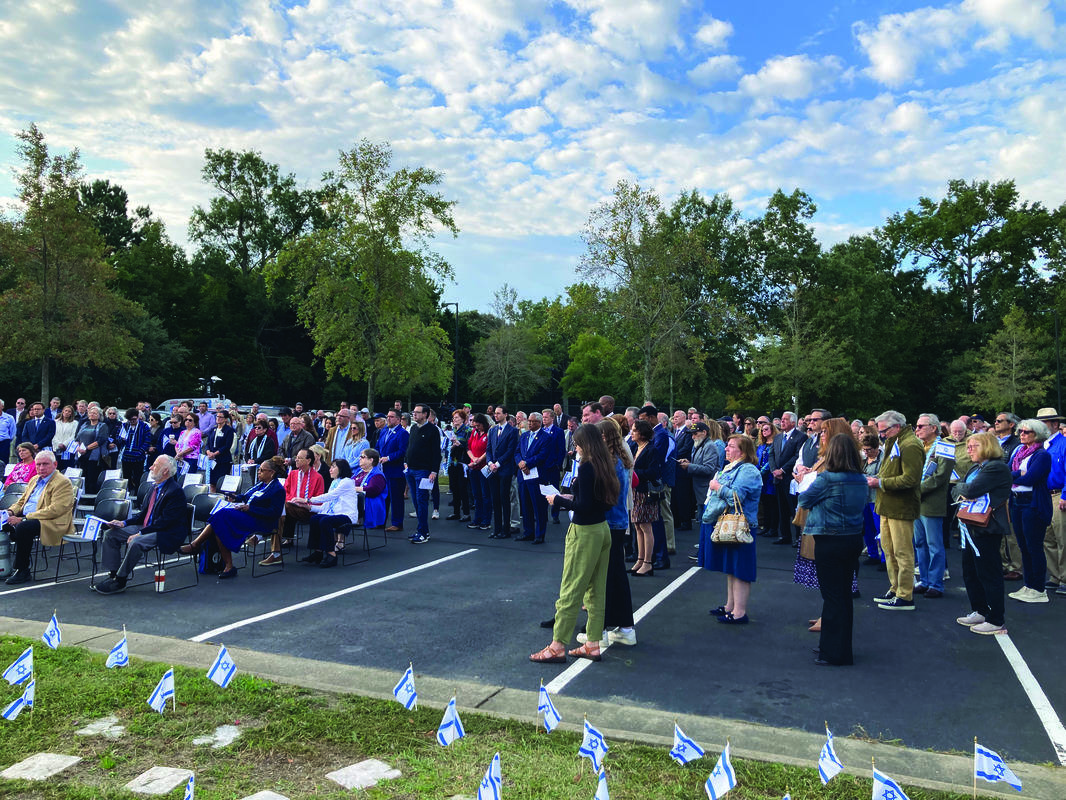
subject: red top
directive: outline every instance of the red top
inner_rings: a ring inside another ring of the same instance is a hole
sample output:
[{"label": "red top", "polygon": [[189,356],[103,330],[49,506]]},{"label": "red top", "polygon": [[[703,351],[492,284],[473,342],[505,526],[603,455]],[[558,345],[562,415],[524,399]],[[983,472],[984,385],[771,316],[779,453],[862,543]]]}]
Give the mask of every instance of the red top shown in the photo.
[{"label": "red top", "polygon": [[479,433],[475,428],[471,434],[467,445],[469,451],[475,459],[480,458],[485,454],[487,447],[487,433]]}]

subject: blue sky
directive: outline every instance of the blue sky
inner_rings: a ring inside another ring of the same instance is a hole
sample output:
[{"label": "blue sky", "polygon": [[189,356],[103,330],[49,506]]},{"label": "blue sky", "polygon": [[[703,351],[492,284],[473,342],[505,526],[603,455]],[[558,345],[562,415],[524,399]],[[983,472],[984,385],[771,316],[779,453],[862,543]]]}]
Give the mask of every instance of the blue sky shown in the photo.
[{"label": "blue sky", "polygon": [[[443,298],[487,311],[494,291],[507,281],[525,298],[555,296],[571,281],[583,248],[579,234],[589,213],[624,178],[656,190],[668,204],[684,189],[729,193],[747,216],[756,216],[773,190],[803,188],[819,205],[814,227],[825,246],[868,230],[924,195],[940,195],[949,179],[1016,179],[1025,199],[1060,205],[1066,180],[1061,131],[1066,130],[1066,0],[971,0],[929,5],[907,2],[707,2],[619,0],[524,2],[513,0],[403,0],[198,2],[32,0],[6,6],[0,26],[0,163],[15,166],[12,134],[34,120],[57,151],[78,146],[89,177],[106,177],[126,187],[133,205],[149,204],[183,245],[190,209],[210,198],[199,176],[204,147],[254,148],[309,186],[361,137],[392,142],[396,164],[425,165],[445,173],[444,194],[458,202],[459,239],[438,241],[456,276]],[[11,202],[10,168],[0,174],[0,197]]]}]

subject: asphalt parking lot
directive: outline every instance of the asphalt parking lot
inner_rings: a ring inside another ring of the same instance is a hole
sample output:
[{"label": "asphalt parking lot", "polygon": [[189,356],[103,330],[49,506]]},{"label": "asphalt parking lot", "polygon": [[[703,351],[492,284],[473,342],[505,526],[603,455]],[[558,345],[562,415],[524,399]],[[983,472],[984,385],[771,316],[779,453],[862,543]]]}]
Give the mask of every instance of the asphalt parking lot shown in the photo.
[{"label": "asphalt parking lot", "polygon": [[[325,570],[289,562],[281,572],[252,580],[248,568],[228,582],[202,575],[197,587],[161,595],[145,584],[112,597],[90,592],[88,576],[56,584],[48,581],[0,591],[0,616],[45,622],[55,609],[61,622],[199,641],[401,673],[411,661],[420,675],[534,691],[541,679],[562,695],[678,714],[706,715],[818,733],[826,720],[837,736],[856,735],[922,749],[966,752],[976,737],[1011,760],[1059,764],[1066,755],[1053,723],[1066,705],[1064,622],[1066,600],[1057,597],[1045,606],[1007,601],[1009,638],[976,636],[953,622],[967,611],[958,550],[948,551],[951,575],[944,599],[918,601],[915,613],[884,612],[869,599],[888,588],[884,574],[863,566],[856,609],[855,666],[823,669],[812,664],[816,636],[807,631],[807,619],[819,615],[819,595],[792,582],[793,549],[758,540],[759,569],[746,626],[720,626],[707,612],[724,600],[724,576],[693,568],[688,559],[696,533],[681,533],[672,568],[646,580],[631,580],[635,609],[642,609],[636,647],[611,646],[600,663],[578,666],[529,664],[527,655],[548,643],[550,633],[537,624],[552,616],[560,572],[564,526],[549,525],[547,546],[488,539],[486,533],[442,520],[431,523],[431,541],[415,547],[399,534],[365,563]],[[1001,638],[1012,644],[1034,681],[1023,683]],[[1034,709],[1033,683],[1045,693],[1049,706]],[[170,567],[167,580],[178,579],[178,567]]]}]

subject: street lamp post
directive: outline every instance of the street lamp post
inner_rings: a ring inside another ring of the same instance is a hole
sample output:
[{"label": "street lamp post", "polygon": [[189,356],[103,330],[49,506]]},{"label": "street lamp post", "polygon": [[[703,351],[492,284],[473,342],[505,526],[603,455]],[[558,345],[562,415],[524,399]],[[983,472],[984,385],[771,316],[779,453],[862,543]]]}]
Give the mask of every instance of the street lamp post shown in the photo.
[{"label": "street lamp post", "polygon": [[458,408],[458,355],[459,333],[459,306],[458,302],[445,302],[440,304],[443,309],[454,305],[455,311],[455,335],[453,343],[453,400],[454,408]]}]

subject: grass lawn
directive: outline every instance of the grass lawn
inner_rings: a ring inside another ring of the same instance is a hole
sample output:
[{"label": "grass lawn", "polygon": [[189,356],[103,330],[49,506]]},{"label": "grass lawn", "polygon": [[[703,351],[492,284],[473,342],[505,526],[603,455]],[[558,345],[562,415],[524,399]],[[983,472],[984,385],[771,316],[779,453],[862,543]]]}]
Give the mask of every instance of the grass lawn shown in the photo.
[{"label": "grass lawn", "polygon": [[[145,703],[167,666],[133,659],[129,668],[105,670],[103,656],[70,646],[53,651],[35,641],[36,705],[13,721],[0,721],[0,768],[42,751],[82,756],[82,762],[46,782],[0,781],[0,798],[133,798],[122,786],[153,765],[192,769],[196,775],[196,799],[241,798],[267,788],[292,798],[447,798],[458,794],[472,797],[495,751],[501,753],[504,798],[569,799],[594,797],[597,782],[588,760],[576,757],[581,735],[558,730],[547,736],[539,726],[461,711],[466,737],[443,749],[434,738],[443,711],[435,707],[408,711],[397,703],[350,695],[336,695],[277,684],[239,673],[224,691],[207,680],[204,671],[175,666],[177,710],[158,715]],[[684,768],[676,766],[664,748],[608,741],[607,770],[611,800],[662,798],[705,798],[703,784],[720,753],[713,752]],[[871,781],[841,774],[824,788],[814,769],[732,759],[739,785],[728,795],[729,800],[779,800],[789,790],[792,800],[839,800],[871,797]],[[377,758],[401,770],[404,776],[365,792],[348,792],[324,777],[326,773],[366,758]],[[75,735],[77,729],[110,714],[127,730],[118,740]],[[226,724],[239,726],[242,734],[233,744],[217,749],[192,742]],[[10,663],[32,642],[27,639],[0,636],[0,670]],[[971,795],[907,788],[910,800],[961,800]],[[0,681],[0,707],[9,704],[22,690]],[[182,786],[168,796],[182,797]]]}]

